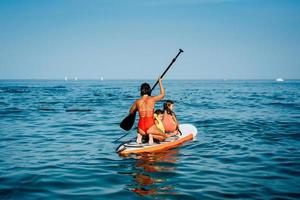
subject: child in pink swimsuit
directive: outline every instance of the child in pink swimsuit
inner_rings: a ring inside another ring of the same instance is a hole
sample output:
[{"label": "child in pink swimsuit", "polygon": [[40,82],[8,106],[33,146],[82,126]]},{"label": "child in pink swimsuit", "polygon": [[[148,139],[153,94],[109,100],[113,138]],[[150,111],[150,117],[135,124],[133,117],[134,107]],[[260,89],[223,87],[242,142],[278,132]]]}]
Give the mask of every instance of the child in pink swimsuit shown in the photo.
[{"label": "child in pink swimsuit", "polygon": [[179,124],[177,120],[176,116],[173,110],[174,108],[174,102],[170,100],[167,100],[164,104],[164,111],[163,122],[162,120],[165,130],[166,133],[174,133],[174,135],[179,133]]}]

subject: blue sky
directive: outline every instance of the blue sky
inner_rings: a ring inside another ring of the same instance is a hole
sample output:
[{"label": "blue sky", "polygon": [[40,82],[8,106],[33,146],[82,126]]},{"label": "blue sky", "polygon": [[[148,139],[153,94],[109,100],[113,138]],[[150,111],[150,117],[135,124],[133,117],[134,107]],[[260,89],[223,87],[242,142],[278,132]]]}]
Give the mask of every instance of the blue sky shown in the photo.
[{"label": "blue sky", "polygon": [[102,76],[106,79],[156,79],[181,48],[185,51],[166,76],[170,79],[271,79],[278,77],[300,79],[300,1],[296,0],[125,0],[25,0],[1,0],[0,5],[0,79],[47,78],[52,79],[62,79],[66,76],[82,79],[98,79]]}]

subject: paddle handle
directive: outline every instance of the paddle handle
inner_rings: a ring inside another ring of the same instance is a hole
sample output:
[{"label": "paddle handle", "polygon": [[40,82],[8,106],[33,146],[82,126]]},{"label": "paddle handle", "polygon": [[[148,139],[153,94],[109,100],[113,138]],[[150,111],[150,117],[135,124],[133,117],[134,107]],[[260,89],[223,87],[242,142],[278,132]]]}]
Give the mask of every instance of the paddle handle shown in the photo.
[{"label": "paddle handle", "polygon": [[[160,77],[161,80],[172,65],[176,60],[179,55],[183,52],[185,52],[181,49],[179,49],[179,51],[175,58],[174,57],[169,65]],[[159,81],[158,79],[157,81],[152,88],[151,91],[152,92],[158,83]]]}]

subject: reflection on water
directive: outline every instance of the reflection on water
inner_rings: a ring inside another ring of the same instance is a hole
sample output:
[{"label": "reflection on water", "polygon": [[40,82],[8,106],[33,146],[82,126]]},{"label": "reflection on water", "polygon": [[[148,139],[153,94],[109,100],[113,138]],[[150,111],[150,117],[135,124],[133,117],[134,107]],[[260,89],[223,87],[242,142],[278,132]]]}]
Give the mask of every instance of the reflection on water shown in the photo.
[{"label": "reflection on water", "polygon": [[125,189],[129,190],[142,196],[164,194],[175,194],[173,191],[176,186],[171,184],[169,180],[175,175],[176,166],[176,162],[178,159],[178,149],[175,149],[163,152],[151,153],[147,153],[139,155],[132,155],[127,158],[136,160],[132,164],[132,166],[127,166],[132,168],[132,173],[130,174],[132,177],[132,183],[127,185]]}]

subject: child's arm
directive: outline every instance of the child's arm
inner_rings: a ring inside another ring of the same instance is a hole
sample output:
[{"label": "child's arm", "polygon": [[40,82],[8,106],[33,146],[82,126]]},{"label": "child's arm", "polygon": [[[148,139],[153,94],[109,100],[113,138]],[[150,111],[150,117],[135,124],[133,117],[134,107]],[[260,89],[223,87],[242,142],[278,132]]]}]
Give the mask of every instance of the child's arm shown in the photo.
[{"label": "child's arm", "polygon": [[176,117],[175,113],[172,113],[172,117],[174,121],[178,126],[179,124]]},{"label": "child's arm", "polygon": [[177,128],[176,126],[176,129],[180,134],[182,134],[179,128],[179,123],[176,117],[175,113],[172,114],[173,119],[176,124]]}]

